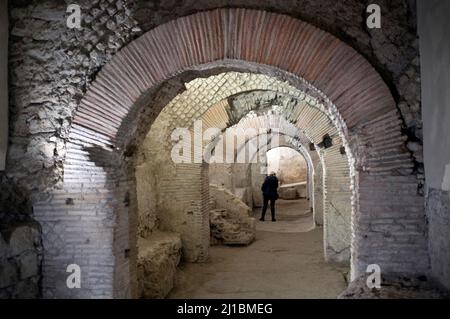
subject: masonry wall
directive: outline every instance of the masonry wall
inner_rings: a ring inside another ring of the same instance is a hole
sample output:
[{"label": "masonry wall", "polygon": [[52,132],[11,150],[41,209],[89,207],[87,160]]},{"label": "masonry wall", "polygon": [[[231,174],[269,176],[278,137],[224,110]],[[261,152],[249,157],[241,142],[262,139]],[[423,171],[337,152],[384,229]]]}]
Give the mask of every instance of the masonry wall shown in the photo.
[{"label": "masonry wall", "polygon": [[[143,32],[171,19],[201,10],[224,6],[249,7],[284,13],[300,18],[334,34],[364,55],[382,75],[393,91],[410,139],[420,141],[412,145],[416,159],[417,174],[421,174],[421,123],[418,90],[418,50],[415,32],[415,14],[406,0],[380,1],[384,15],[382,31],[361,29],[365,16],[365,3],[358,1],[285,1],[275,3],[260,1],[222,1],[212,2],[208,0],[192,2],[126,1],[90,1],[82,3],[82,30],[70,30],[65,26],[66,5],[65,1],[11,1],[10,15],[11,29],[9,45],[10,83],[10,143],[6,174],[0,173],[0,215],[39,215],[46,229],[45,235],[50,254],[58,255],[68,245],[83,241],[83,250],[66,251],[59,265],[48,265],[49,274],[54,274],[61,284],[60,290],[50,286],[47,296],[64,295],[65,269],[60,265],[86,258],[86,262],[92,262],[85,269],[95,272],[98,264],[106,265],[106,271],[97,278],[90,278],[93,287],[100,287],[93,295],[89,289],[75,296],[111,297],[114,258],[111,250],[98,255],[99,248],[113,244],[114,216],[105,213],[107,194],[117,186],[105,177],[105,172],[93,164],[87,171],[77,167],[64,173],[71,186],[64,189],[58,188],[51,200],[45,197],[52,193],[46,191],[56,186],[60,187],[63,177],[62,164],[68,153],[75,164],[78,158],[89,158],[92,154],[83,150],[80,146],[67,143],[70,130],[74,131],[72,120],[80,100],[101,67],[107,63],[115,53]],[[46,205],[32,207],[30,193],[31,189],[48,200]],[[78,211],[74,212],[70,199],[77,205],[80,198],[87,198]],[[71,234],[68,243],[61,243],[60,233]],[[76,185],[89,185],[79,192],[72,186]],[[118,201],[122,205],[126,198],[122,193]],[[89,135],[89,130],[77,133]],[[104,137],[93,136],[99,140]]]},{"label": "masonry wall", "polygon": [[322,226],[324,222],[323,207],[324,203],[323,192],[323,170],[321,161],[319,160],[316,165],[314,172],[314,205],[313,210],[314,220],[317,225]]},{"label": "masonry wall", "polygon": [[250,207],[254,206],[253,205],[251,179],[251,169],[250,164],[237,163],[232,164],[214,163],[209,164],[209,183],[223,187],[229,190]]},{"label": "masonry wall", "polygon": [[268,159],[268,171],[275,171],[279,180],[281,184],[289,184],[294,183],[303,182],[307,181],[308,175],[306,162],[302,155],[296,151],[289,148],[280,148],[278,149],[273,149],[267,153]]},{"label": "masonry wall", "polygon": [[41,263],[43,256],[43,249],[41,241],[41,230],[39,224],[35,222],[29,222],[12,225],[5,225],[0,223],[0,299],[13,298],[40,298]]},{"label": "masonry wall", "polygon": [[[14,183],[25,191],[31,188],[44,188],[60,181],[62,176],[61,165],[65,155],[65,145],[75,109],[98,71],[122,47],[138,36],[162,23],[197,11],[226,6],[264,9],[294,16],[330,32],[349,44],[368,59],[383,76],[392,89],[405,122],[407,135],[413,140],[422,138],[421,129],[417,38],[415,32],[415,12],[407,0],[379,1],[383,14],[383,30],[367,30],[362,27],[366,15],[364,2],[356,1],[337,2],[333,0],[312,1],[306,0],[298,1],[290,0],[274,3],[256,0],[210,1],[209,0],[172,2],[134,0],[126,3],[122,0],[112,1],[101,0],[80,3],[82,11],[82,30],[68,29],[65,23],[67,5],[62,1],[28,1],[12,2],[9,9],[11,26],[9,56],[10,67],[11,119],[10,131],[11,141],[8,164],[8,175],[12,179],[1,184],[3,192],[11,192],[6,184]],[[421,168],[421,143],[413,146],[419,172]],[[14,197],[15,202],[20,202],[21,198]]]},{"label": "masonry wall", "polygon": [[8,14],[7,1],[2,1],[0,4],[0,30],[3,30],[0,35],[0,171],[4,171],[5,167],[6,155],[8,140],[8,70],[8,38],[9,34],[5,31],[8,30]]},{"label": "masonry wall", "polygon": [[436,0],[418,1],[418,10],[421,59],[422,87],[422,113],[424,124],[424,153],[427,194],[426,209],[429,226],[429,251],[431,262],[432,274],[450,289],[450,141],[449,133],[450,121],[450,58],[450,44],[449,40],[450,26],[448,19],[450,15],[450,2]]}]

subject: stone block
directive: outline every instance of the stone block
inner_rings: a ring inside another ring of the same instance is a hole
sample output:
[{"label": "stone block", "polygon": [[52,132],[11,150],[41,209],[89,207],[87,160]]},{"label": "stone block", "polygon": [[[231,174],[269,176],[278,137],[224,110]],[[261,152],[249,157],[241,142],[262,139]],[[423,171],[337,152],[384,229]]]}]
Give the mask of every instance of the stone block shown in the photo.
[{"label": "stone block", "polygon": [[232,218],[226,210],[222,209],[215,209],[210,212],[210,220],[211,242],[216,243],[221,243],[227,245],[248,245],[254,241],[256,232],[255,227],[255,218],[248,218],[247,222],[243,223],[242,221]]},{"label": "stone block", "polygon": [[13,285],[17,283],[19,276],[18,277],[17,267],[14,261],[9,260],[5,259],[1,259],[3,260],[0,260],[0,289],[8,287]]},{"label": "stone block", "polygon": [[278,191],[279,193],[279,198],[282,199],[289,200],[298,199],[299,197],[295,188],[296,187],[280,187]]},{"label": "stone block", "polygon": [[247,205],[228,189],[215,185],[210,184],[210,195],[214,202],[216,206],[210,208],[214,208],[225,209],[228,213],[228,215],[236,219],[246,222],[247,218],[248,218],[251,211]]},{"label": "stone block", "polygon": [[181,239],[179,234],[166,232],[157,231],[148,237],[138,239],[138,250],[137,273],[138,279],[139,297],[147,299],[160,299],[166,297],[173,287],[175,272],[181,257]]},{"label": "stone block", "polygon": [[27,251],[18,257],[17,256],[17,261],[19,266],[20,272],[20,278],[23,279],[38,275],[39,269],[39,257],[37,253],[33,251]]},{"label": "stone block", "polygon": [[34,299],[38,298],[40,293],[39,290],[39,285],[38,281],[39,281],[38,277],[34,276],[36,277],[31,277],[18,283],[15,288],[11,295],[11,298],[26,299]]},{"label": "stone block", "polygon": [[39,230],[36,225],[32,224],[21,225],[16,227],[11,230],[10,240],[9,241],[9,245],[11,249],[11,256],[19,255],[28,250],[35,250],[39,246],[40,240],[40,234]]},{"label": "stone block", "polygon": [[10,255],[10,251],[9,246],[5,241],[0,231],[0,260],[4,259],[2,258],[6,258]]}]

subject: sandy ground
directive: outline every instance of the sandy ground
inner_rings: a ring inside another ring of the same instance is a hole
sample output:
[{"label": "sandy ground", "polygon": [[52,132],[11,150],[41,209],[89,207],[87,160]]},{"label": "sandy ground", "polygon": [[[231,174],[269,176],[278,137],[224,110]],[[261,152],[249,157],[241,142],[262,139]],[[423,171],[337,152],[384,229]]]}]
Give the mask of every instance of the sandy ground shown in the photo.
[{"label": "sandy ground", "polygon": [[[323,243],[322,228],[315,228],[311,214],[308,209],[308,204],[306,200],[291,201],[279,201],[277,203],[277,222],[271,222],[269,210],[265,222],[257,222],[257,234],[256,239],[251,245],[244,247],[214,246],[210,248],[210,257],[208,262],[200,264],[182,263],[178,272],[174,288],[168,298],[256,298],[260,299],[269,298],[336,298],[347,286],[345,278],[348,268],[326,263],[323,258]],[[255,217],[259,217],[259,210],[255,212]]]}]

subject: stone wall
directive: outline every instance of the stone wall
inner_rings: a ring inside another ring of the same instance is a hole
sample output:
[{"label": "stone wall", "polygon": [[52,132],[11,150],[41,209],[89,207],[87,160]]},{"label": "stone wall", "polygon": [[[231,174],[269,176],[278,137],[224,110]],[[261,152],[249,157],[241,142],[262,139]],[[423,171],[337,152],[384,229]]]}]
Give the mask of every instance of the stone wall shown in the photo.
[{"label": "stone wall", "polygon": [[[8,143],[8,41],[9,33],[4,31],[0,35],[0,106],[0,172],[5,169],[6,154]],[[7,0],[0,3],[0,26],[1,30],[8,30],[8,9]]]},{"label": "stone wall", "polygon": [[[174,144],[170,137],[170,133],[177,128],[188,127],[192,130],[194,121],[200,117],[204,120],[202,130],[212,127],[223,128],[234,123],[238,127],[255,129],[259,128],[277,130],[289,136],[300,138],[301,142],[307,146],[311,142],[319,145],[325,133],[333,137],[333,146],[323,152],[327,167],[324,190],[324,228],[326,259],[341,262],[350,261],[351,219],[351,181],[348,156],[340,151],[344,142],[337,128],[331,124],[329,119],[319,104],[294,87],[269,76],[237,72],[225,72],[214,76],[196,79],[186,84],[187,90],[170,101],[155,121],[144,143],[144,157],[150,159],[160,181],[159,192],[165,199],[161,202],[166,203],[160,213],[161,219],[172,225],[167,230],[184,232],[183,243],[186,252],[188,242],[191,247],[195,244],[187,239],[195,235],[181,224],[180,214],[186,210],[190,202],[198,201],[198,192],[194,192],[198,183],[192,178],[188,191],[182,188],[189,184],[179,182],[185,179],[177,167],[191,167],[196,166],[191,164],[172,165],[170,154]],[[241,188],[249,187],[248,169],[246,165],[234,164],[232,165],[221,165],[213,169],[214,180],[219,180],[221,184],[226,184],[235,194]],[[261,116],[245,118],[251,111]],[[193,176],[192,172],[186,171],[187,176]],[[197,216],[196,210],[192,208],[193,215]],[[195,159],[191,154],[189,160]]]},{"label": "stone wall", "polygon": [[281,147],[283,148],[273,149],[267,152],[268,160],[268,172],[272,171],[276,172],[281,185],[294,183],[303,182],[307,181],[308,175],[306,162],[302,155],[296,151],[289,148]]},{"label": "stone wall", "polygon": [[[405,123],[405,130],[411,142],[410,146],[416,157],[416,172],[421,179],[421,126],[418,91],[418,51],[415,30],[415,13],[408,5],[409,1],[381,1],[384,13],[382,30],[366,30],[362,27],[365,16],[365,4],[359,1],[336,2],[331,0],[315,1],[286,1],[274,3],[262,1],[242,1],[212,2],[208,1],[184,2],[129,1],[130,8],[122,1],[81,1],[83,15],[83,30],[69,30],[65,25],[66,3],[62,1],[24,1],[11,3],[10,14],[11,29],[9,54],[10,64],[10,127],[11,143],[8,155],[6,175],[1,176],[1,191],[0,214],[7,215],[32,214],[33,208],[29,199],[29,190],[42,195],[48,204],[33,209],[46,224],[45,237],[59,239],[58,234],[70,232],[70,241],[85,240],[86,250],[93,259],[98,246],[91,243],[111,244],[113,240],[110,230],[114,227],[113,217],[107,209],[106,198],[114,192],[109,188],[96,188],[94,184],[102,185],[113,182],[104,177],[105,171],[93,166],[90,178],[83,175],[64,189],[53,193],[51,200],[41,190],[60,185],[63,177],[62,164],[70,145],[72,163],[81,163],[86,157],[94,163],[101,155],[94,159],[81,146],[67,143],[69,129],[74,127],[72,121],[80,100],[102,66],[121,48],[142,32],[182,15],[209,8],[222,6],[251,7],[284,13],[297,17],[320,27],[339,37],[365,56],[379,71],[390,86]],[[106,251],[100,258],[108,270],[98,278],[92,278],[92,283],[100,287],[94,292],[87,291],[73,296],[111,296],[111,272],[114,262],[112,254]],[[95,213],[79,210],[78,215],[69,215],[70,201],[88,197],[82,208],[97,207]],[[74,188],[74,183],[91,183],[88,189],[80,193]],[[57,254],[65,247],[50,242],[51,252]],[[64,269],[49,269],[53,272],[63,272],[56,277],[63,279]],[[120,193],[120,206],[124,206],[127,197]],[[60,205],[59,215],[54,214],[55,205]],[[92,132],[78,130],[77,134],[88,135]],[[66,175],[72,177],[77,173],[74,169]],[[48,297],[62,292],[49,291]],[[125,213],[128,209],[121,207],[118,211]],[[120,249],[116,256],[123,256],[124,252]],[[83,236],[76,236],[77,231],[83,231]],[[103,135],[92,138],[102,141]],[[75,224],[70,224],[76,218],[80,221]],[[94,198],[99,191],[104,195]]]},{"label": "stone wall", "polygon": [[357,1],[311,0],[294,0],[272,1],[248,0],[220,0],[212,2],[207,0],[173,2],[169,1],[157,2],[142,0],[133,0],[133,16],[138,22],[139,26],[145,31],[174,18],[200,11],[220,7],[241,7],[264,10],[285,14],[298,18],[331,33],[351,46],[368,60],[383,77],[384,81],[388,84],[396,100],[398,108],[402,115],[405,124],[404,128],[410,142],[410,149],[416,161],[416,171],[423,183],[422,126],[420,107],[420,73],[419,46],[417,34],[416,7],[416,0],[380,0],[376,2],[381,7],[382,17],[382,29],[369,29],[365,27],[365,21],[367,16],[366,7],[374,2],[370,0]]},{"label": "stone wall", "polygon": [[253,206],[258,208],[263,206],[263,198],[261,190],[261,186],[264,181],[266,175],[261,172],[262,168],[262,166],[258,163],[251,165],[251,174],[252,192]]},{"label": "stone wall", "polygon": [[251,171],[250,164],[241,164],[237,163],[233,164],[224,164],[214,163],[209,165],[209,180],[210,184],[218,185],[225,188],[229,190],[238,197],[246,204],[250,207],[253,207],[252,193],[251,182]]},{"label": "stone wall", "polygon": [[10,20],[9,72],[10,112],[10,144],[7,163],[7,174],[9,181],[15,184],[26,194],[32,189],[43,190],[62,180],[62,165],[66,152],[66,143],[75,110],[81,98],[98,71],[118,50],[141,32],[124,1],[79,1],[82,12],[82,29],[69,29],[66,25],[67,5],[65,1],[50,1],[29,1],[11,2],[9,10]]},{"label": "stone wall", "polygon": [[41,275],[41,264],[43,256],[43,249],[41,241],[41,230],[39,225],[34,222],[23,222],[10,225],[0,224],[0,299],[9,298],[39,298],[41,295],[40,287]]},{"label": "stone wall", "polygon": [[316,225],[322,226],[324,222],[323,209],[324,202],[323,193],[323,170],[321,161],[319,160],[316,165],[314,172],[314,199],[313,214]]},{"label": "stone wall", "polygon": [[424,127],[424,152],[427,193],[426,207],[429,229],[429,251],[431,262],[432,274],[449,289],[450,287],[450,177],[450,141],[449,134],[450,112],[450,76],[448,71],[450,67],[450,43],[447,38],[450,31],[448,20],[450,13],[450,2],[431,0],[429,1],[419,1],[418,9],[420,42],[421,48],[423,113]]},{"label": "stone wall", "polygon": [[11,147],[8,157],[8,176],[23,189],[46,188],[61,180],[61,164],[65,154],[65,143],[74,112],[81,98],[99,69],[121,48],[141,33],[169,20],[201,10],[225,6],[238,7],[242,6],[284,13],[311,23],[339,37],[365,56],[384,77],[385,81],[390,85],[404,119],[406,132],[413,143],[411,147],[416,155],[418,172],[422,172],[421,165],[421,129],[417,38],[415,32],[415,9],[405,0],[379,1],[383,14],[383,30],[368,30],[362,27],[365,16],[365,2],[349,1],[337,3],[331,0],[313,1],[307,0],[297,1],[291,0],[274,3],[256,0],[246,1],[239,0],[229,1],[164,2],[136,0],[126,3],[122,0],[112,1],[80,1],[83,20],[81,30],[68,29],[65,24],[67,3],[60,1],[36,1],[28,0],[11,3],[10,12],[10,77]]}]

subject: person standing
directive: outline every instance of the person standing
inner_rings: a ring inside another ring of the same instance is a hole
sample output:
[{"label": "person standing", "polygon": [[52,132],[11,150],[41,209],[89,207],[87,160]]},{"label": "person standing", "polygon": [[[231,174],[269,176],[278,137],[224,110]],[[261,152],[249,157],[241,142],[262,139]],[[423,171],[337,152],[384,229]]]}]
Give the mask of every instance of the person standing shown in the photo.
[{"label": "person standing", "polygon": [[263,195],[263,202],[262,215],[259,221],[264,221],[265,216],[268,205],[270,201],[270,206],[272,218],[273,223],[276,221],[275,216],[275,202],[279,196],[277,191],[279,183],[278,179],[276,176],[275,172],[271,172],[269,176],[266,177],[261,188]]}]

